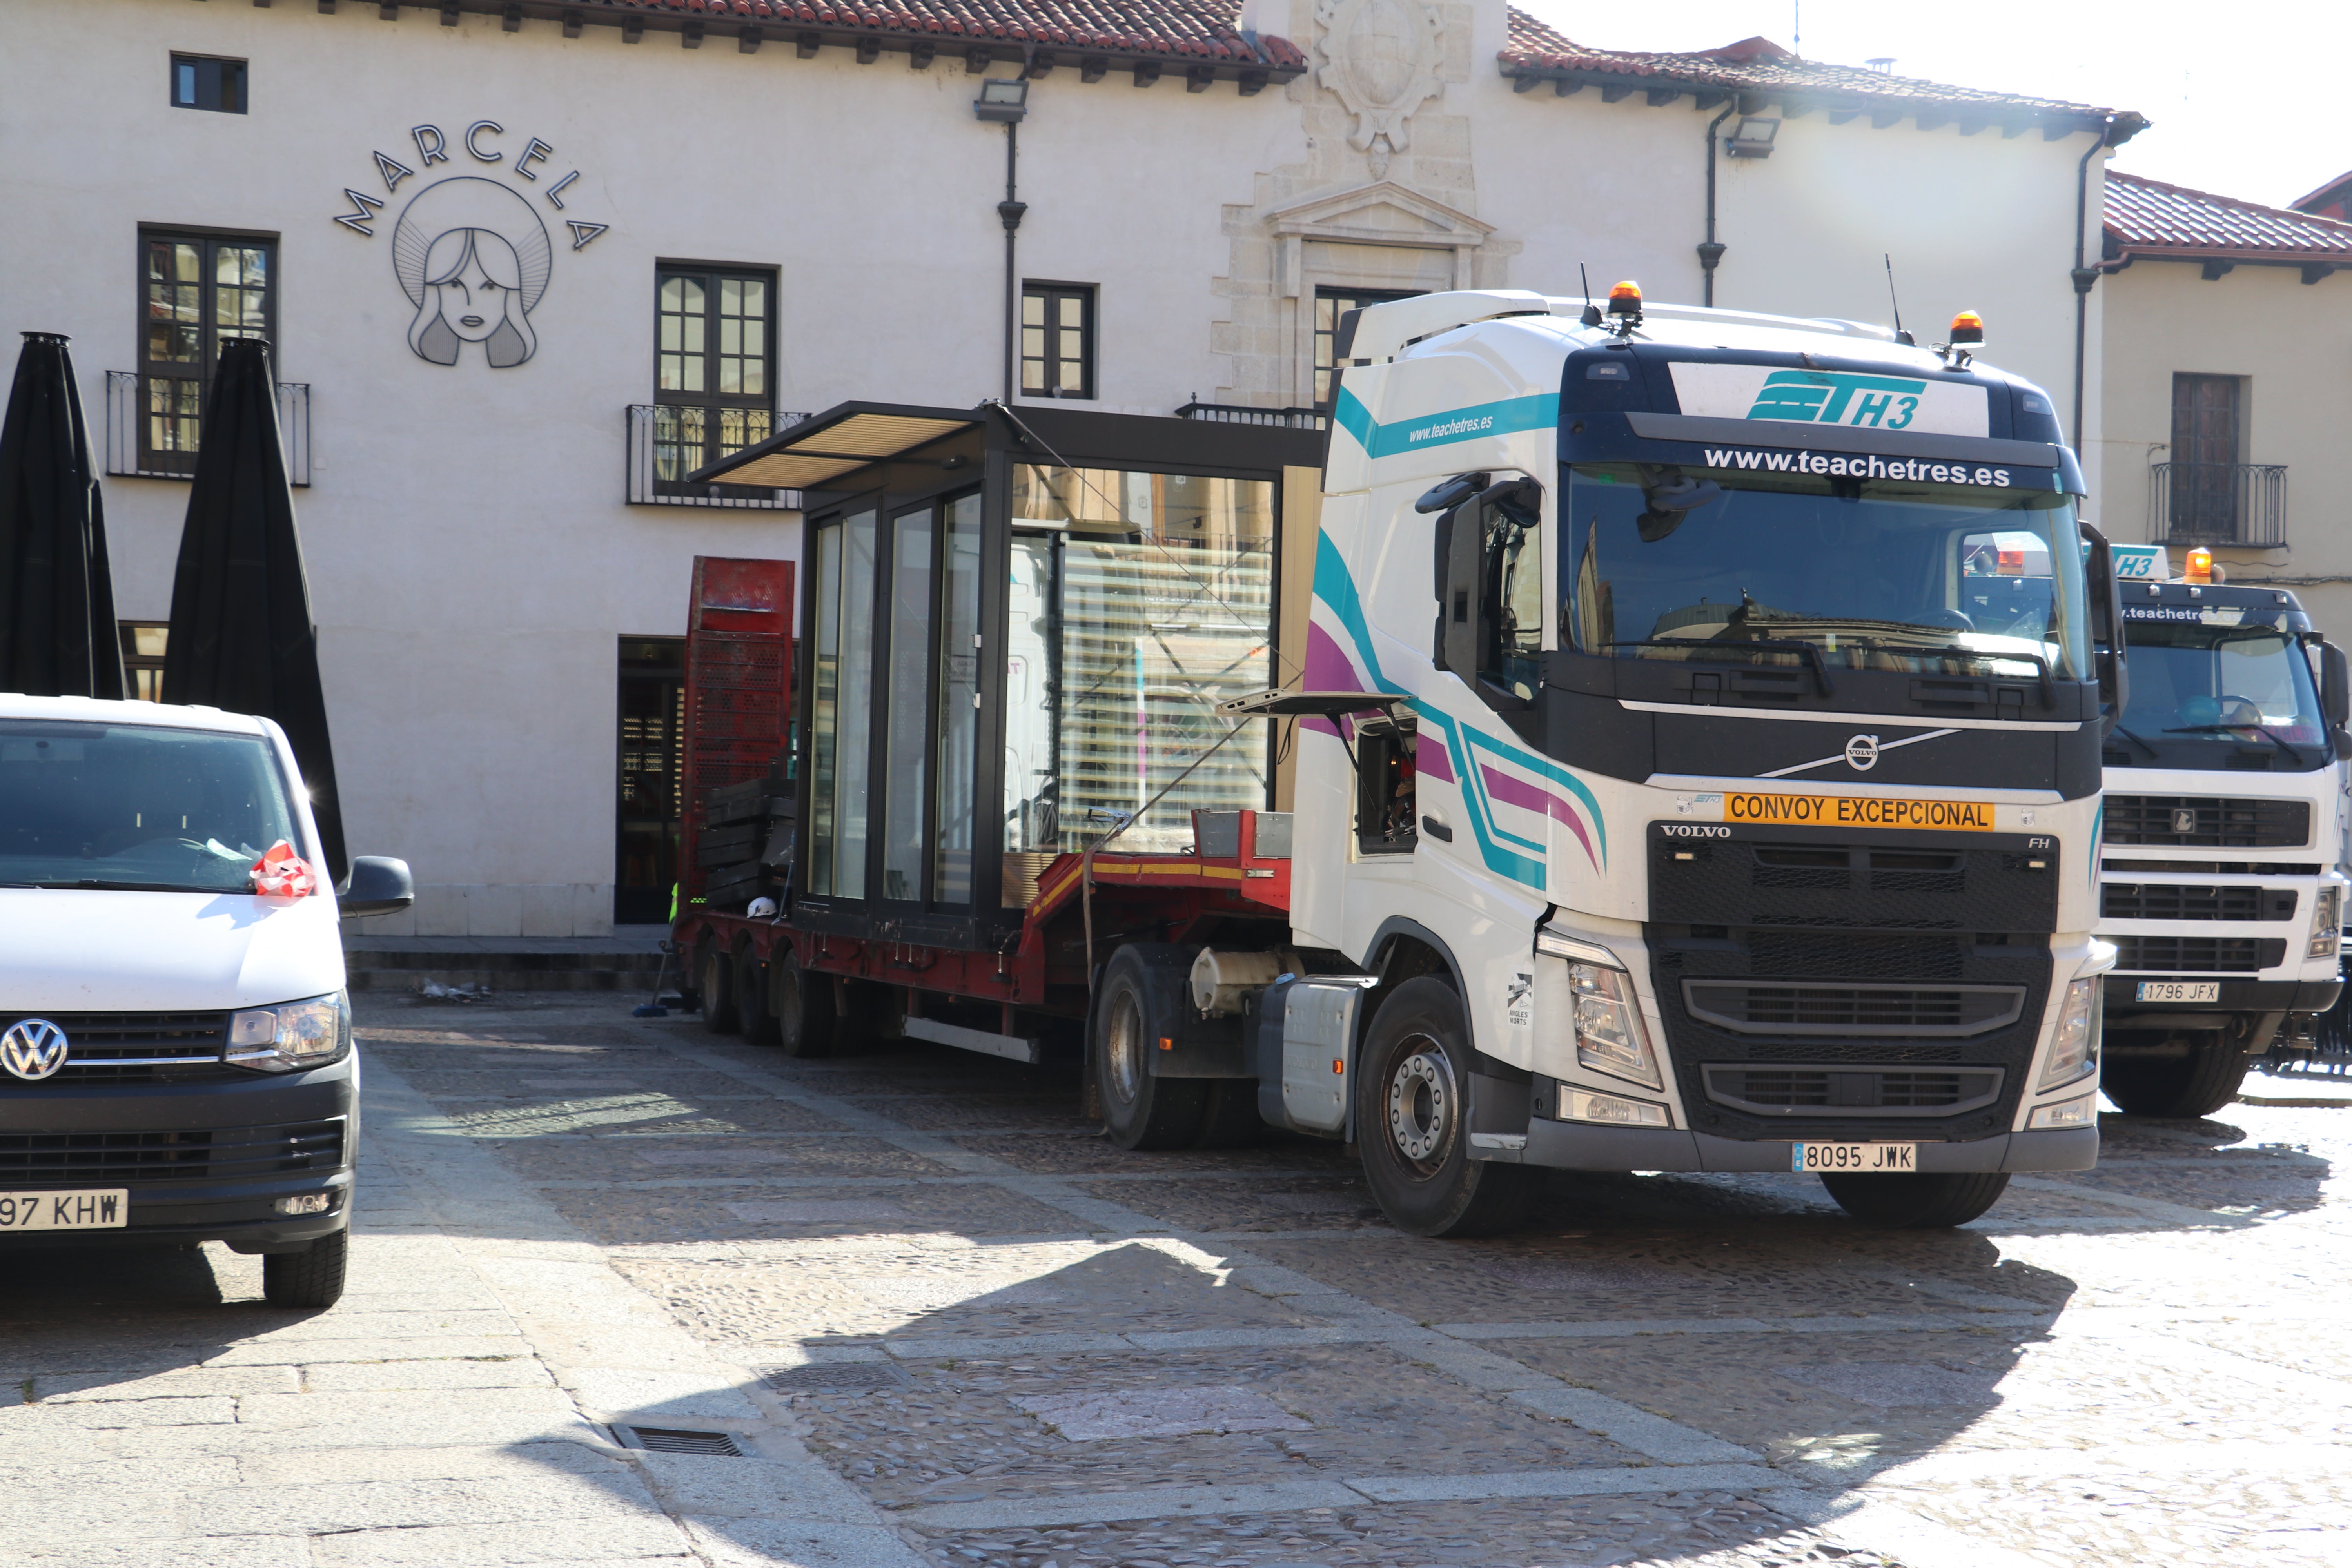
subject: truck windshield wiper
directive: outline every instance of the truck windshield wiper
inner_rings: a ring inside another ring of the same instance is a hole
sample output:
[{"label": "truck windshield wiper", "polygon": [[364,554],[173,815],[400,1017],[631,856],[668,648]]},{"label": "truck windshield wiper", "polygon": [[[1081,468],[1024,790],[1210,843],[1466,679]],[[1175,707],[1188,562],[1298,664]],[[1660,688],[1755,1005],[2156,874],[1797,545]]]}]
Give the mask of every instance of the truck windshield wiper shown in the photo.
[{"label": "truck windshield wiper", "polygon": [[2305,759],[2301,752],[2266,725],[2259,724],[2231,725],[2214,723],[2166,728],[2165,733],[2208,732],[2232,732],[2250,729],[2260,732],[2300,767]]},{"label": "truck windshield wiper", "polygon": [[2153,744],[2121,724],[2117,724],[2115,731],[2139,746],[2152,757],[2158,757],[2161,754]]},{"label": "truck windshield wiper", "polygon": [[218,894],[247,890],[211,886],[135,880],[82,879],[68,880],[46,880],[22,885],[48,889],[104,890],[142,890]]},{"label": "truck windshield wiper", "polygon": [[1952,657],[1982,660],[2011,659],[2032,663],[2035,667],[2042,706],[2046,709],[2056,708],[2053,677],[2050,662],[2045,656],[2025,651],[1979,649],[1958,644],[1919,646],[1886,643],[1879,639],[1855,639],[1856,646],[1865,646],[1874,649],[1921,658],[1935,657]]},{"label": "truck windshield wiper", "polygon": [[[1822,651],[1815,645],[1797,639],[1759,638],[1721,639],[1646,638],[1612,640],[1606,647],[1658,647],[1690,650],[1713,649],[1720,653],[1735,647],[1796,651],[1803,654],[1820,687],[1821,695],[1826,699],[1834,695]],[[1718,657],[1694,662],[1730,663],[1735,661]]]}]

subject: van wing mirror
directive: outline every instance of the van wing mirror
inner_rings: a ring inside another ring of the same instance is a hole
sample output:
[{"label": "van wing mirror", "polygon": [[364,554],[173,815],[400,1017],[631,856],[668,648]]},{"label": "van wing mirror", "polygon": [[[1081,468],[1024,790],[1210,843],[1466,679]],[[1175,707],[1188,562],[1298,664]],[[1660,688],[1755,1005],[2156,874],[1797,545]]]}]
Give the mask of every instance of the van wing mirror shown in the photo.
[{"label": "van wing mirror", "polygon": [[2091,630],[2105,723],[2103,732],[2109,732],[2119,723],[2129,702],[2129,685],[2124,628],[2111,544],[2101,531],[2087,522],[2078,522],[2081,533],[2093,546],[2085,565],[2092,621]]},{"label": "van wing mirror", "polygon": [[379,857],[356,857],[352,860],[349,877],[337,893],[338,913],[344,917],[364,917],[395,913],[406,909],[414,902],[415,888],[411,870],[404,859]]}]

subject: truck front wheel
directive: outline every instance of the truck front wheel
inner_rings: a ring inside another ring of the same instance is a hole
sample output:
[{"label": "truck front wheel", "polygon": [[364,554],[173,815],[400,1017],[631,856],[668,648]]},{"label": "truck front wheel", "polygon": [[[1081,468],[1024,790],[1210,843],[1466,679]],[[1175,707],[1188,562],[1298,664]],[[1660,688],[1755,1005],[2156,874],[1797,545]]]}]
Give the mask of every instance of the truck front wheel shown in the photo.
[{"label": "truck front wheel", "polygon": [[2008,1173],[1920,1173],[1905,1174],[1824,1173],[1820,1178],[1832,1198],[1852,1216],[1866,1225],[1894,1228],[1948,1228],[1965,1224],[1987,1212],[2002,1194],[2011,1179]]},{"label": "truck front wheel", "polygon": [[2175,1057],[2109,1056],[2103,1065],[2100,1088],[2119,1109],[2129,1115],[2171,1119],[2194,1119],[2210,1115],[2236,1099],[2252,1060],[2232,1033],[2220,1032],[2197,1035],[2185,1055]]},{"label": "truck front wheel", "polygon": [[1369,1184],[1388,1219],[1409,1233],[1433,1237],[1493,1235],[1518,1224],[1533,1194],[1535,1173],[1525,1167],[1469,1159],[1465,1089],[1472,1055],[1461,999],[1448,984],[1423,975],[1403,983],[1380,1006],[1360,1053],[1355,1084],[1355,1131]]},{"label": "truck front wheel", "polygon": [[1113,1142],[1128,1150],[1156,1150],[1187,1146],[1200,1135],[1207,1110],[1206,1079],[1153,1077],[1149,1054],[1158,1038],[1177,1033],[1182,1003],[1165,975],[1152,969],[1132,944],[1120,948],[1107,964],[1089,1040],[1090,1062],[1106,1129]]}]

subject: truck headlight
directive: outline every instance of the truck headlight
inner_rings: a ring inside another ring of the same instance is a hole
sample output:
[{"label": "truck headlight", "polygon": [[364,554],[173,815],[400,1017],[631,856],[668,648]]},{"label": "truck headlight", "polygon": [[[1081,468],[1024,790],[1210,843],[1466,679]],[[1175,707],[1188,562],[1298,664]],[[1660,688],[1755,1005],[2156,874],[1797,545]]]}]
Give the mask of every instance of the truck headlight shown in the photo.
[{"label": "truck headlight", "polygon": [[1576,1057],[1580,1065],[1613,1077],[1639,1082],[1654,1089],[1662,1087],[1656,1059],[1648,1040],[1630,977],[1624,971],[1580,962],[1570,963]]},{"label": "truck headlight", "polygon": [[2028,1128],[2035,1130],[2063,1130],[2096,1125],[2095,1094],[2041,1107],[2032,1111]]},{"label": "truck headlight", "polygon": [[2341,928],[2342,886],[2331,883],[2319,889],[2315,900],[2315,921],[2312,936],[2307,945],[2306,957],[2326,959],[2337,953]]},{"label": "truck headlight", "polygon": [[2037,1093],[2060,1087],[2097,1070],[2103,1008],[2101,983],[2097,976],[2075,980],[2070,984],[2059,1019],[2049,1060],[2037,1089]]},{"label": "truck headlight", "polygon": [[344,993],[340,992],[306,1000],[238,1012],[231,1017],[226,1060],[228,1064],[263,1072],[281,1072],[328,1065],[347,1052],[351,1036],[348,1002]]}]

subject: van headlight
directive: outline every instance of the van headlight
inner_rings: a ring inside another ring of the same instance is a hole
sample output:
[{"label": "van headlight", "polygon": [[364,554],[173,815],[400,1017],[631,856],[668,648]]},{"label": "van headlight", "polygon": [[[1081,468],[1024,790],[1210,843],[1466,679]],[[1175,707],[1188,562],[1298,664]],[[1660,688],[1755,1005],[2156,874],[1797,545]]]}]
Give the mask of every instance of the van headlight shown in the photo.
[{"label": "van headlight", "polygon": [[351,1031],[348,998],[341,991],[333,994],[265,1008],[238,1011],[231,1017],[226,1061],[230,1065],[265,1072],[282,1072],[327,1065],[341,1058],[350,1047]]},{"label": "van headlight", "polygon": [[2318,889],[2315,901],[2315,924],[2306,952],[2308,958],[2326,958],[2337,954],[2340,935],[2343,888],[2332,883]]},{"label": "van headlight", "polygon": [[2101,980],[2095,976],[2072,981],[2060,1016],[2048,1063],[2038,1086],[2037,1093],[2055,1089],[2097,1070],[2103,1005]]},{"label": "van headlight", "polygon": [[1577,961],[1570,964],[1576,1058],[1581,1067],[1657,1089],[1661,1087],[1659,1072],[1629,974],[1625,971]]}]

